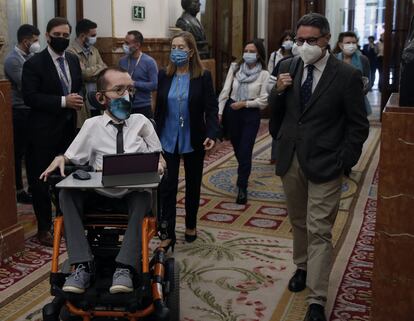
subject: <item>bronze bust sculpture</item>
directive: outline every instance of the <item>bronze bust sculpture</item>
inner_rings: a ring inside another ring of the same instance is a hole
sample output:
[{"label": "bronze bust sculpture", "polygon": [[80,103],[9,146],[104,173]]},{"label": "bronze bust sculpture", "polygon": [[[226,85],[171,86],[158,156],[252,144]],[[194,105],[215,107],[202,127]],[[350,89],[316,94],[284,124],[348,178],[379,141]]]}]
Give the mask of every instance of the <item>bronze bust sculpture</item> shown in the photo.
[{"label": "bronze bust sculpture", "polygon": [[184,31],[192,33],[196,41],[198,50],[201,58],[208,58],[209,56],[208,44],[206,40],[206,36],[203,27],[199,21],[196,16],[200,10],[200,0],[181,0],[181,5],[184,10],[183,14],[178,18],[176,22],[176,26]]}]

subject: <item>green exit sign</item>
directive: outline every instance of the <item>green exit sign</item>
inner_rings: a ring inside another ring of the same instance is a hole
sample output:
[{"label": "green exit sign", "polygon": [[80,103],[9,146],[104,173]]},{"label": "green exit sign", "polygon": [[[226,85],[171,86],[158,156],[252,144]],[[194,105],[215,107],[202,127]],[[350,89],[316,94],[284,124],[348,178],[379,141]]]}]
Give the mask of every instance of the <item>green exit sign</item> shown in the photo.
[{"label": "green exit sign", "polygon": [[145,20],[145,6],[141,5],[133,5],[132,8],[132,20],[142,21]]}]

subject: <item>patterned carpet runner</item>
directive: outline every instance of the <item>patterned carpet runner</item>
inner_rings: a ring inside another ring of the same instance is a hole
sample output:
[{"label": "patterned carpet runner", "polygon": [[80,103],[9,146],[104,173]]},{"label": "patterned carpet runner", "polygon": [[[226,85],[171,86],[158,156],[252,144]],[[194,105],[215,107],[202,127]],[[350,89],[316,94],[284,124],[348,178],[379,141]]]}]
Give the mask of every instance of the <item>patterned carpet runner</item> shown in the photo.
[{"label": "patterned carpet runner", "polygon": [[[185,196],[184,181],[180,182],[177,203],[178,225],[178,239],[174,255],[180,266],[181,286],[181,321],[206,321],[211,320],[234,321],[275,320],[292,321],[302,320],[306,311],[306,291],[294,295],[285,288],[295,268],[292,262],[292,243],[284,196],[280,179],[274,175],[274,166],[269,164],[271,139],[266,133],[267,124],[263,124],[255,144],[252,174],[249,181],[249,200],[247,205],[235,205],[237,164],[228,141],[206,159],[199,213],[198,240],[190,244],[184,242],[183,231]],[[41,320],[40,308],[50,300],[47,276],[51,252],[37,245],[33,238],[28,238],[24,253],[3,264],[0,268],[1,277],[0,290],[0,320]],[[362,190],[375,186],[375,179],[362,186],[368,168],[376,167],[372,159],[378,145],[380,128],[372,127],[361,158],[350,177],[343,182],[340,210],[334,228],[334,245],[342,245],[347,229],[354,217],[353,210]],[[333,310],[331,320],[368,320],[369,310],[362,289],[357,291],[359,296],[353,300],[347,294],[347,284],[362,281],[364,277],[369,277],[370,265],[359,278],[352,274],[352,268],[356,266],[354,255],[349,254],[335,278],[338,282],[330,300],[329,314]],[[361,213],[369,223],[375,215],[375,198],[365,200],[367,210]],[[341,308],[352,304],[365,306],[365,310],[359,307],[360,314],[352,314],[355,319],[341,317],[345,313]],[[354,242],[350,248],[358,252],[360,242]],[[62,243],[62,260],[66,257]],[[26,217],[26,225],[30,226],[30,219]],[[370,295],[368,288],[365,296]],[[157,240],[151,246],[156,247]]]}]

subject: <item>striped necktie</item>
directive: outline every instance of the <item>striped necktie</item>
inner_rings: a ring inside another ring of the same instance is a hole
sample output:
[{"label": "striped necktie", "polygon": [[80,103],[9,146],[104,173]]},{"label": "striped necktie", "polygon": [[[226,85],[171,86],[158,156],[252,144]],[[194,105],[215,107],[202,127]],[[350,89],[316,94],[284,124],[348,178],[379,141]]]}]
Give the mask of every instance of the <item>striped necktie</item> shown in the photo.
[{"label": "striped necktie", "polygon": [[69,80],[66,71],[63,57],[60,57],[56,59],[58,61],[61,72],[61,73],[58,74],[62,75],[65,79],[65,80],[60,77],[60,81],[62,86],[63,91],[65,96],[69,94],[69,87],[68,89]]}]

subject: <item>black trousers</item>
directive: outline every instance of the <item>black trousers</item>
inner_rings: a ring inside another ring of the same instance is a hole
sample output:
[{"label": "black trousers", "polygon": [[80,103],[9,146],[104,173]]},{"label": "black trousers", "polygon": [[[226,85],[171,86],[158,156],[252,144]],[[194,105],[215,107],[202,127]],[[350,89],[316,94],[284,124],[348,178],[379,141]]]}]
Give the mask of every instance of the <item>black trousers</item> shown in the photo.
[{"label": "black trousers", "polygon": [[182,154],[174,153],[174,154],[165,152],[164,157],[166,161],[168,173],[160,188],[160,192],[162,212],[162,220],[166,220],[168,223],[168,234],[170,238],[175,234],[176,216],[176,208],[178,185],[180,160],[182,156],[184,160],[185,178],[185,185],[186,189],[185,196],[185,211],[186,209],[185,224],[186,228],[191,229],[195,229],[197,224],[197,216],[200,199],[200,193],[203,170],[203,163],[205,154],[205,150],[197,150],[190,153]]},{"label": "black trousers", "polygon": [[68,121],[63,133],[66,135],[60,141],[54,144],[47,144],[48,139],[46,138],[42,141],[33,139],[29,141],[27,151],[27,171],[32,183],[32,192],[33,206],[37,221],[38,231],[49,231],[52,223],[52,210],[48,184],[39,179],[40,176],[50,164],[57,155],[64,153],[71,143],[75,136],[75,127],[73,121]]},{"label": "black trousers", "polygon": [[132,108],[132,109],[131,113],[136,114],[142,114],[148,118],[148,119],[152,119],[154,116],[152,111],[151,106],[144,106],[146,107]]},{"label": "black trousers", "polygon": [[[14,145],[15,174],[16,186],[16,191],[21,191],[24,187],[22,177],[22,161],[25,157],[26,167],[27,169],[27,160],[26,153],[29,135],[27,130],[29,122],[28,121],[29,117],[30,109],[19,109],[15,108],[17,109],[13,109],[13,123]],[[32,182],[28,181],[30,187],[31,183]]]},{"label": "black trousers", "polygon": [[231,119],[230,140],[233,146],[236,158],[238,162],[238,171],[237,186],[240,188],[247,188],[252,165],[252,154],[255,141],[260,124],[260,112],[258,108],[243,108],[239,110],[232,110],[230,115]]}]

